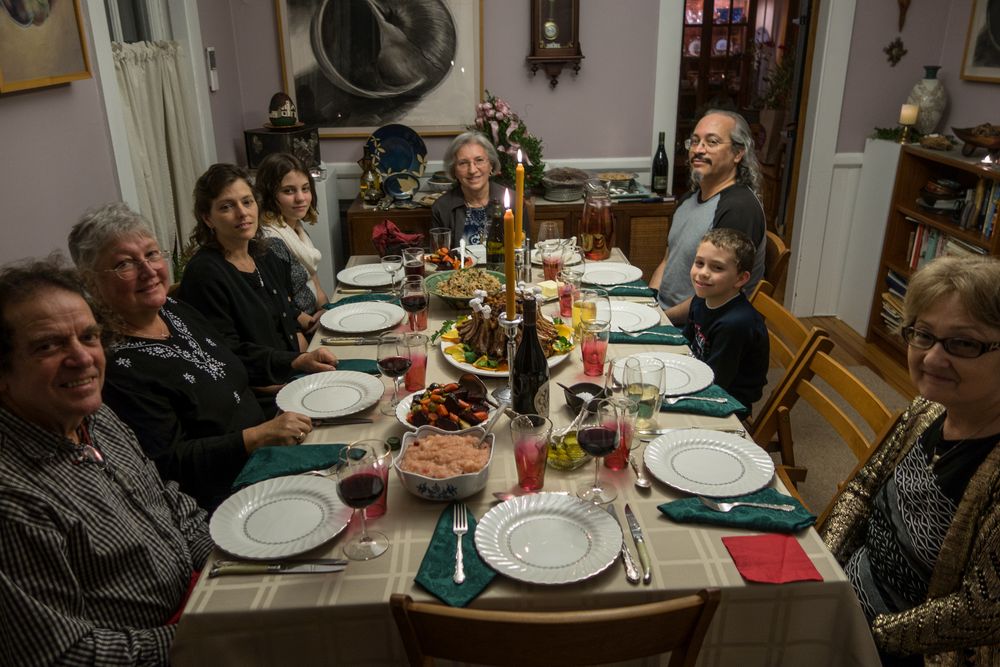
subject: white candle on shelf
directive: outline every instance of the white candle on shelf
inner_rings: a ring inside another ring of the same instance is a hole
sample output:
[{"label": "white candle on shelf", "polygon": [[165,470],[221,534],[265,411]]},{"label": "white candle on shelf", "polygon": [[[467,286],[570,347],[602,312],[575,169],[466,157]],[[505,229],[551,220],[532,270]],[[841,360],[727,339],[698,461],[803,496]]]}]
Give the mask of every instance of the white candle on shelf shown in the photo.
[{"label": "white candle on shelf", "polygon": [[899,125],[912,125],[916,122],[919,110],[918,105],[908,104],[902,104],[899,120]]}]

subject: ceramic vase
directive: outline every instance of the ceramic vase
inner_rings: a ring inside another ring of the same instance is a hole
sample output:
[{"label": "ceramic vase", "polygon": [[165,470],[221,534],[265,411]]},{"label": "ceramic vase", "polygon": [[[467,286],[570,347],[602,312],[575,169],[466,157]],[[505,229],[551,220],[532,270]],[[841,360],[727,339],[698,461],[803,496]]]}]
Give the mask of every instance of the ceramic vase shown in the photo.
[{"label": "ceramic vase", "polygon": [[934,133],[943,115],[947,102],[947,94],[940,80],[937,79],[937,71],[941,68],[937,66],[925,66],[925,77],[914,85],[907,99],[907,104],[916,104],[919,108],[918,116],[914,127],[922,134]]}]

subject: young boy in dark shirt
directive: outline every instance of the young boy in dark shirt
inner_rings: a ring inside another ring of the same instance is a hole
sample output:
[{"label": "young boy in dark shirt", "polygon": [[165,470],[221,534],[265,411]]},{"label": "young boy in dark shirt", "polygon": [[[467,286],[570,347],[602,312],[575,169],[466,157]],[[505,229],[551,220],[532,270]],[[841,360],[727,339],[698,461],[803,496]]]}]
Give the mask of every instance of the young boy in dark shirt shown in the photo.
[{"label": "young boy in dark shirt", "polygon": [[688,321],[683,332],[696,358],[706,362],[714,371],[716,383],[747,407],[747,412],[736,414],[742,418],[748,416],[751,405],[761,397],[769,363],[769,341],[763,318],[753,307],[741,289],[749,280],[755,254],[754,245],[746,235],[734,229],[718,228],[710,231],[702,238],[690,273],[695,293],[690,308]]}]

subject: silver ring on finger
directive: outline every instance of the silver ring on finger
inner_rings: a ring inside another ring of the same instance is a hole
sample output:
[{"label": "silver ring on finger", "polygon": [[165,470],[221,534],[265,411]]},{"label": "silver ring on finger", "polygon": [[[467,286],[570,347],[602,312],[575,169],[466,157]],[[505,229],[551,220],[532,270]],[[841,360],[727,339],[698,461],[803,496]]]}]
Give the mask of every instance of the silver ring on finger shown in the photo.
[{"label": "silver ring on finger", "polygon": [[299,433],[295,438],[296,442],[299,443],[303,442],[303,441],[305,437],[305,433],[303,432],[299,432]]}]

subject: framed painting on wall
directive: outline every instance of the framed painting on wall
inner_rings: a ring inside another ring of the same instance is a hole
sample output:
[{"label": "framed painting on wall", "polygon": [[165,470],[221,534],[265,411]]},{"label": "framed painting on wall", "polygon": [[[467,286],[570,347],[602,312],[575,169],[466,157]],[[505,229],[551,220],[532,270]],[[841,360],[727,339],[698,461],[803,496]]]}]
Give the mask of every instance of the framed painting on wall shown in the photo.
[{"label": "framed painting on wall", "polygon": [[1000,83],[1000,0],[974,0],[967,35],[961,73],[961,79]]},{"label": "framed painting on wall", "polygon": [[474,120],[475,106],[482,98],[482,0],[275,0],[284,88],[296,104],[299,121],[318,127],[321,137],[367,137],[375,128],[392,123],[406,124],[425,136],[457,134]]},{"label": "framed painting on wall", "polygon": [[3,0],[0,4],[0,94],[54,85],[91,77],[79,0],[46,2],[23,0]]}]

